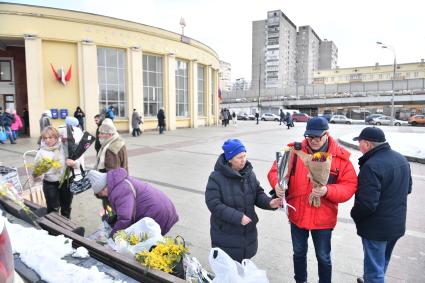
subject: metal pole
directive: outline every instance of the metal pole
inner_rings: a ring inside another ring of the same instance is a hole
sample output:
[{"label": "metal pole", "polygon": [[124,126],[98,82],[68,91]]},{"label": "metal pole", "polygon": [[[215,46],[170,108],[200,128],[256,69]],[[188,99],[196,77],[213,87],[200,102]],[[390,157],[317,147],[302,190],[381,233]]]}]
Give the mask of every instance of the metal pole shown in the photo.
[{"label": "metal pole", "polygon": [[391,107],[391,121],[390,119],[391,126],[394,126],[395,112],[394,105],[395,85],[396,66],[396,60],[395,51],[394,54],[393,74],[392,85],[392,90]]},{"label": "metal pole", "polygon": [[258,96],[257,107],[259,113],[260,111],[260,97],[261,81],[261,53],[260,51],[259,58],[259,72],[258,89],[259,93],[258,91]]}]

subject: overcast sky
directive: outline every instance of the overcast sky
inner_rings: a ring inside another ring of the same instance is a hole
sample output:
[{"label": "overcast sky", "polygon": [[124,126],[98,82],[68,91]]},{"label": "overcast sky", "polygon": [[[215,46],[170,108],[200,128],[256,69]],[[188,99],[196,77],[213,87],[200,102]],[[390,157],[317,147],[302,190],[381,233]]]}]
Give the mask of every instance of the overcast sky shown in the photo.
[{"label": "overcast sky", "polygon": [[184,17],[186,22],[185,35],[200,41],[214,49],[222,60],[232,64],[232,81],[241,77],[251,80],[252,21],[266,19],[268,11],[281,9],[296,26],[310,25],[322,40],[326,39],[334,41],[338,48],[338,66],[343,67],[365,66],[374,65],[376,61],[382,64],[392,64],[394,55],[388,50],[378,48],[375,41],[381,41],[394,47],[396,51],[398,63],[416,62],[425,57],[425,2],[421,0],[358,0],[354,1],[332,0],[300,0],[296,1],[258,0],[144,0],[66,0],[58,1],[48,0],[16,1],[11,0],[7,2],[30,4],[83,11],[125,19],[181,33],[180,18]]}]

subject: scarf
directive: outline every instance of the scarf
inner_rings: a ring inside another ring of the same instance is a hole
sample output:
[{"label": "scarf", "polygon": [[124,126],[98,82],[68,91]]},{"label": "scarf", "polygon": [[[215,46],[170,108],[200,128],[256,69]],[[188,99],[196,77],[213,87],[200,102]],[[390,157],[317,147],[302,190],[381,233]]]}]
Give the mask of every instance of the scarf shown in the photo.
[{"label": "scarf", "polygon": [[104,141],[101,148],[100,149],[98,154],[97,157],[95,168],[95,170],[100,170],[105,169],[105,159],[106,153],[111,144],[119,138],[119,134],[116,132],[109,138]]}]

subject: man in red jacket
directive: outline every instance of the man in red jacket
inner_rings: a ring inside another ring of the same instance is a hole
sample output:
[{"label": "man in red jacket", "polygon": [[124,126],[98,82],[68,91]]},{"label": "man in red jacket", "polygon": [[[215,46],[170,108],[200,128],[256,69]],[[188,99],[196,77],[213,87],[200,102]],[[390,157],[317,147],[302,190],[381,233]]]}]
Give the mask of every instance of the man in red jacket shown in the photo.
[{"label": "man in red jacket", "polygon": [[[311,232],[318,263],[319,283],[330,283],[332,278],[331,247],[331,239],[332,231],[336,224],[337,220],[338,203],[344,202],[350,199],[356,191],[357,183],[357,177],[353,166],[349,159],[350,153],[339,145],[328,133],[329,126],[326,119],[319,117],[308,120],[303,142],[297,144],[293,143],[288,145],[300,147],[305,153],[326,152],[332,154],[332,161],[329,179],[327,185],[313,189],[312,183],[308,177],[308,170],[304,165],[301,159],[292,153],[289,168],[289,184],[286,199],[288,203],[296,208],[296,210],[289,209],[288,217],[290,221],[293,250],[294,273],[296,282],[307,282],[307,261],[308,237]],[[268,179],[277,196],[281,197],[285,194],[278,184],[276,161],[268,174]],[[312,192],[313,196],[320,197],[320,206],[309,205],[309,196]]]}]

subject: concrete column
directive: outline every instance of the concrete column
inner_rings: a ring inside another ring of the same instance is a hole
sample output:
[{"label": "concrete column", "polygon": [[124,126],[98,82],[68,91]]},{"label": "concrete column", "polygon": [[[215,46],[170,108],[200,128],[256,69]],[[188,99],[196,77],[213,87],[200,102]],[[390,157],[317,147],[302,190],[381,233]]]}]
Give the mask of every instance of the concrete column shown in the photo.
[{"label": "concrete column", "polygon": [[213,96],[214,105],[215,125],[219,125],[219,103],[218,92],[219,82],[218,71],[217,71],[213,73],[214,80],[213,93],[212,98]]},{"label": "concrete column", "polygon": [[207,118],[206,125],[211,125],[212,113],[211,108],[212,110],[211,103],[212,103],[211,98],[211,85],[210,87],[211,79],[211,75],[210,75],[212,70],[210,65],[206,67],[206,78],[205,82],[206,86],[206,98],[205,96],[206,114]]},{"label": "concrete column", "polygon": [[97,60],[97,49],[95,43],[84,41],[79,43],[78,44],[78,58],[79,64],[78,73],[80,85],[80,101],[79,105],[84,109],[86,116],[86,120],[85,127],[87,131],[94,133],[97,127],[93,121],[94,116],[100,113],[99,104],[99,87],[98,83]]},{"label": "concrete column", "polygon": [[166,98],[164,102],[165,107],[166,121],[166,125],[168,130],[176,130],[176,83],[175,85],[176,61],[175,56],[172,52],[166,56],[166,61],[164,73],[166,76],[165,94]]},{"label": "concrete column", "polygon": [[190,82],[189,84],[190,88],[191,102],[191,127],[196,128],[198,127],[198,74],[197,70],[198,66],[197,60],[194,60],[190,62],[190,67],[191,73],[190,71],[189,78]]},{"label": "concrete column", "polygon": [[[143,54],[140,47],[131,47],[128,52],[129,56],[129,63],[128,67],[129,73],[129,99],[128,103],[129,107],[129,131],[131,132],[132,128],[131,124],[131,120],[133,109],[136,109],[140,115],[144,116],[143,93],[143,73],[142,66]],[[143,128],[143,124],[140,124],[140,127]]]},{"label": "concrete column", "polygon": [[38,137],[40,134],[39,120],[44,110],[45,112],[44,89],[43,64],[42,61],[42,43],[41,39],[33,35],[25,35],[25,56],[26,64],[27,86],[28,105],[30,129],[30,137]]}]

